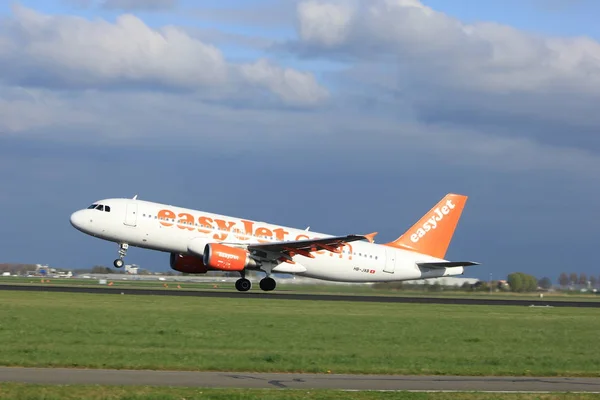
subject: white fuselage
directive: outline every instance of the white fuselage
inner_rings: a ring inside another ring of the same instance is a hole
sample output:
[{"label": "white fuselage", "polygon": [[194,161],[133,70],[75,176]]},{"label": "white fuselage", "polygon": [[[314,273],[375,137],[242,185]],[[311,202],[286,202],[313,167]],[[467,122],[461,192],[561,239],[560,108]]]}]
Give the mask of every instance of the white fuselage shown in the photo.
[{"label": "white fuselage", "polygon": [[[111,211],[101,211],[97,209],[86,209],[74,212],[71,218],[71,224],[79,230],[92,236],[117,243],[126,243],[132,246],[170,253],[189,254],[188,245],[193,238],[204,238],[227,244],[265,243],[330,237],[330,235],[271,224],[135,199],[107,199],[94,203],[109,207]],[[345,245],[342,252],[338,254],[325,250],[314,253],[315,257],[311,258],[296,254],[292,260],[307,269],[297,275],[325,280],[345,282],[377,282],[411,280],[464,274],[464,267],[454,267],[423,270],[415,264],[419,262],[444,261],[437,258],[407,250],[363,241],[356,241]]]}]

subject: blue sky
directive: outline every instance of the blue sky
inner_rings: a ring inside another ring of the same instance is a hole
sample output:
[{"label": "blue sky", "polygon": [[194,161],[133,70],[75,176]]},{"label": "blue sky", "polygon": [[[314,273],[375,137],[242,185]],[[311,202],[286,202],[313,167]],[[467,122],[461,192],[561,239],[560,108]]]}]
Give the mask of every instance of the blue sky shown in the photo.
[{"label": "blue sky", "polygon": [[[1,261],[42,263],[73,268],[112,264],[117,246],[89,238],[74,230],[67,221],[71,212],[101,198],[130,196],[299,227],[335,234],[379,231],[378,242],[393,240],[449,191],[470,196],[447,257],[483,262],[466,275],[484,279],[520,271],[555,280],[562,271],[600,275],[594,259],[598,236],[600,145],[600,117],[595,109],[600,91],[600,30],[592,20],[600,5],[591,1],[507,1],[494,3],[471,0],[388,1],[219,1],[218,9],[183,0],[158,11],[146,7],[162,0],[109,0],[114,3],[139,5],[136,9],[103,9],[98,2],[81,0],[31,1],[0,5],[0,171],[0,204],[5,221],[0,227]],[[154,270],[168,270],[168,256],[144,250],[131,250],[127,261]]]}]

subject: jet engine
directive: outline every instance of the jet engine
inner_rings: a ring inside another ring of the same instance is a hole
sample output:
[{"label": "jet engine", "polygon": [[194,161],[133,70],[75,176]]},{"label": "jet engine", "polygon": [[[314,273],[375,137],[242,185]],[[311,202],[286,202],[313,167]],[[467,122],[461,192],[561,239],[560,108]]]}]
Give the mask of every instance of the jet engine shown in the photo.
[{"label": "jet engine", "polygon": [[171,253],[170,258],[170,267],[174,270],[185,273],[198,274],[204,274],[208,272],[208,268],[203,262],[203,260],[197,257],[175,253]]},{"label": "jet engine", "polygon": [[227,271],[241,271],[248,267],[257,267],[256,261],[250,257],[249,253],[244,249],[229,246],[217,243],[210,243],[205,246],[203,259],[203,263],[207,266],[211,268]]}]

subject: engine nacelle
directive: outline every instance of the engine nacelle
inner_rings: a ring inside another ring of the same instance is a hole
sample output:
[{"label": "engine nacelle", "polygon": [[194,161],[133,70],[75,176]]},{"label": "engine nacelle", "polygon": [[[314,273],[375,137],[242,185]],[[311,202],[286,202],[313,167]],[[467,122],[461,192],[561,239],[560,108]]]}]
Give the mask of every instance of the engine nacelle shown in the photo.
[{"label": "engine nacelle", "polygon": [[175,253],[171,253],[170,258],[170,265],[172,269],[181,272],[185,273],[200,274],[204,274],[208,272],[208,268],[200,258],[188,255],[184,255]]},{"label": "engine nacelle", "polygon": [[203,258],[206,244],[213,243],[216,241],[206,238],[202,237],[196,237],[189,241],[187,247],[188,252],[196,256],[201,259]]},{"label": "engine nacelle", "polygon": [[210,243],[205,246],[203,260],[204,264],[211,268],[227,271],[241,271],[248,267],[257,267],[256,261],[250,257],[248,252],[244,249],[229,246],[217,243]]}]

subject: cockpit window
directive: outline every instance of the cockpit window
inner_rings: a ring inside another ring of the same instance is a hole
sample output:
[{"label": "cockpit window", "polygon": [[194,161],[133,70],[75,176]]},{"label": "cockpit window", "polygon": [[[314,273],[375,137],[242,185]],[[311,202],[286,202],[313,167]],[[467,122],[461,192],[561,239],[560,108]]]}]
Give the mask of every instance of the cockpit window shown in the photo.
[{"label": "cockpit window", "polygon": [[89,209],[96,209],[100,211],[110,212],[110,206],[105,206],[101,204],[93,204],[86,208]]}]

